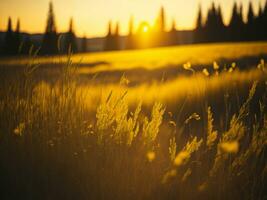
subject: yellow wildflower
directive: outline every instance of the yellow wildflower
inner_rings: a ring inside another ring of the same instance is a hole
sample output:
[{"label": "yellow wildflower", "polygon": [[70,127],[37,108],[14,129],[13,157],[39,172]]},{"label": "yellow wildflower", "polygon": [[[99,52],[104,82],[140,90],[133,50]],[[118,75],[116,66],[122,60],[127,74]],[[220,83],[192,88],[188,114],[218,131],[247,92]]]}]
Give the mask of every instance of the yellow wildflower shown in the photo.
[{"label": "yellow wildflower", "polygon": [[151,151],[149,151],[146,156],[147,156],[148,161],[151,162],[155,159],[156,155],[155,156],[155,152]]},{"label": "yellow wildflower", "polygon": [[18,136],[21,136],[25,128],[25,123],[20,123],[14,130],[14,134]]},{"label": "yellow wildflower", "polygon": [[224,152],[229,153],[237,153],[239,149],[239,143],[237,141],[234,141],[230,142],[224,142],[220,144],[220,147]]},{"label": "yellow wildflower", "polygon": [[182,165],[184,161],[190,157],[189,153],[186,151],[181,151],[176,157],[174,160],[174,165],[178,166]]},{"label": "yellow wildflower", "polygon": [[209,76],[209,73],[207,69],[205,68],[204,67],[203,71],[202,71],[205,76]]}]

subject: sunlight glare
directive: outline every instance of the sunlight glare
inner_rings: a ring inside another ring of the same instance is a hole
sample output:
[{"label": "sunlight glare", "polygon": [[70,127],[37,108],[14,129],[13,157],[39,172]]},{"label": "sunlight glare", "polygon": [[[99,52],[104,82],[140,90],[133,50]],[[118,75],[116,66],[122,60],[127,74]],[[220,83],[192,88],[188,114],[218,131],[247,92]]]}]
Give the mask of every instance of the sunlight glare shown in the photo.
[{"label": "sunlight glare", "polygon": [[143,28],[143,32],[146,33],[147,33],[149,29],[147,25],[146,24]]}]

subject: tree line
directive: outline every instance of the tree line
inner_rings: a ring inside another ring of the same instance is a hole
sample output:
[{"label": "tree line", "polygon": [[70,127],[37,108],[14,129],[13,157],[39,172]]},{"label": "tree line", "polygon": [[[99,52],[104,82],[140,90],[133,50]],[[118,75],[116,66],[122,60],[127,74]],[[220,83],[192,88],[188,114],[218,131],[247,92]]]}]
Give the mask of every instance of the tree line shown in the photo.
[{"label": "tree line", "polygon": [[[251,0],[249,3],[248,11],[246,15],[243,11],[243,4],[238,5],[235,1],[232,9],[230,21],[228,25],[226,25],[223,19],[223,15],[220,4],[216,7],[214,1],[211,5],[205,19],[203,16],[200,5],[196,21],[196,28],[191,32],[193,37],[190,43],[228,42],[255,41],[262,41],[267,40],[267,0],[264,7],[259,6],[258,14],[255,14]],[[133,26],[133,17],[130,18],[129,23],[129,33],[126,39],[125,46],[123,49],[135,49],[175,45],[183,43],[183,38],[178,37],[180,32],[176,29],[175,20],[173,20],[171,29],[166,32],[165,21],[165,12],[163,7],[162,7],[156,20],[154,27],[147,33],[143,31],[143,27],[147,26],[143,21],[134,33]],[[105,50],[120,50],[121,48],[118,25],[118,22],[114,32],[111,31],[111,22],[109,22],[108,29],[108,33],[106,37]]]},{"label": "tree line", "polygon": [[[58,33],[56,28],[55,17],[52,2],[49,3],[49,8],[46,26],[38,53],[41,55],[43,55],[66,54],[70,52],[75,53],[78,51],[76,38],[75,33],[73,29],[73,22],[72,18],[70,19],[69,28],[68,32],[61,34]],[[33,42],[29,35],[20,32],[20,20],[17,21],[16,29],[12,31],[12,21],[10,16],[8,20],[7,30],[5,34],[2,50],[0,53],[5,56],[25,55],[29,54],[31,48],[33,48]],[[85,42],[87,41],[83,40]],[[86,49],[86,46],[84,45]]]},{"label": "tree line", "polygon": [[[200,6],[197,16],[195,29],[191,31],[193,37],[191,43],[227,42],[252,41],[260,41],[267,40],[267,0],[264,7],[259,6],[259,12],[256,14],[250,1],[247,13],[243,13],[243,5],[234,3],[229,24],[224,23],[222,10],[220,5],[216,6],[212,2],[205,19]],[[108,23],[107,34],[104,39],[103,50],[110,51],[110,50],[135,49],[174,45],[181,44],[179,36],[180,31],[176,29],[175,19],[173,20],[171,29],[166,31],[165,15],[165,11],[162,6],[153,27],[151,27],[145,22],[141,23],[135,31],[134,28],[134,20],[132,16],[129,21],[129,33],[123,40],[120,34],[120,26],[118,21],[113,27],[111,21]],[[50,1],[45,31],[42,37],[39,52],[40,55],[66,54],[70,52],[74,53],[78,52],[77,40],[73,26],[73,20],[70,18],[69,28],[68,32],[61,34],[57,32],[54,11],[52,3]],[[33,42],[28,34],[21,33],[20,28],[20,19],[17,22],[15,31],[12,28],[12,21],[9,17],[3,46],[0,50],[0,55],[10,56],[21,54],[28,54],[33,44]],[[87,37],[81,38],[80,52],[87,52]]]},{"label": "tree line", "polygon": [[136,49],[156,47],[174,45],[178,45],[177,35],[177,31],[175,27],[175,21],[173,20],[172,26],[171,30],[167,31],[166,32],[165,13],[164,7],[161,7],[158,15],[155,22],[154,26],[152,27],[146,22],[141,22],[138,27],[136,31],[134,31],[134,19],[131,15],[129,22],[129,32],[123,47],[119,31],[119,23],[117,22],[114,29],[112,29],[112,24],[111,20],[108,24],[108,32],[105,39],[104,50],[109,51],[109,50],[132,49]]},{"label": "tree line", "polygon": [[[201,8],[199,9],[194,36],[194,43],[221,42],[226,42],[249,41],[260,41],[267,40],[267,1],[263,9],[260,5],[258,13],[257,15],[253,8],[252,2],[249,2],[249,5],[247,13],[243,12],[243,5],[241,4],[239,5],[235,2],[233,6],[230,21],[228,25],[225,25],[220,5],[216,7],[213,2],[211,6],[208,11],[206,19],[203,19]],[[244,15],[245,14],[246,20],[245,22]]]}]

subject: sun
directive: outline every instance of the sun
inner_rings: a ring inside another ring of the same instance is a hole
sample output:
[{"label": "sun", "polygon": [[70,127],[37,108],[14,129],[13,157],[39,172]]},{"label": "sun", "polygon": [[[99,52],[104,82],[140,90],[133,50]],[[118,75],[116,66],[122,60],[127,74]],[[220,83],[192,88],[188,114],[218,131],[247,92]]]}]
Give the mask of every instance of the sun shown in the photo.
[{"label": "sun", "polygon": [[150,27],[148,23],[147,22],[144,22],[140,23],[138,30],[138,32],[142,34],[143,33],[144,34],[149,32],[150,31]]},{"label": "sun", "polygon": [[143,28],[143,32],[146,33],[148,32],[149,28],[147,25],[144,25]]}]

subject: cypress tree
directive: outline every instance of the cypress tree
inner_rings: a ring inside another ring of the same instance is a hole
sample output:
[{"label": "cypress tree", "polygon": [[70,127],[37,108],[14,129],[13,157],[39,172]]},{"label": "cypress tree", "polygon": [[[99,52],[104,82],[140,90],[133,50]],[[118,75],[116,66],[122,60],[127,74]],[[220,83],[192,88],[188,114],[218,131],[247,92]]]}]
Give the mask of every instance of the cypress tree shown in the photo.
[{"label": "cypress tree", "polygon": [[228,30],[228,40],[233,41],[238,41],[239,39],[239,32],[240,20],[240,16],[237,3],[235,2],[232,10],[232,14],[229,25]]},{"label": "cypress tree", "polygon": [[216,15],[217,23],[216,23],[218,27],[224,27],[223,19],[222,14],[221,8],[220,5],[219,5],[216,11]]},{"label": "cypress tree", "polygon": [[196,43],[203,42],[203,25],[202,10],[200,5],[199,4],[199,8],[196,21],[196,26],[194,34],[194,42]]},{"label": "cypress tree", "polygon": [[119,35],[120,27],[119,22],[117,22],[116,25],[114,33],[113,46],[113,48],[111,49],[116,50],[120,50],[120,33]]},{"label": "cypress tree", "polygon": [[160,11],[159,20],[159,30],[160,32],[164,32],[165,30],[165,11],[163,6],[162,6]]},{"label": "cypress tree", "polygon": [[22,40],[20,32],[20,20],[18,19],[16,27],[16,30],[14,34],[14,52],[17,54],[22,52],[19,52],[20,47],[21,43],[21,38]]},{"label": "cypress tree", "polygon": [[113,22],[109,21],[108,26],[108,31],[107,35],[110,36],[112,35],[112,23]]},{"label": "cypress tree", "polygon": [[205,26],[205,42],[216,42],[218,37],[218,35],[216,35],[218,30],[217,29],[218,25],[217,24],[218,20],[217,19],[217,12],[215,7],[215,3],[213,1],[211,8],[209,9],[207,18]]},{"label": "cypress tree", "polygon": [[256,31],[255,36],[256,38],[254,39],[259,40],[264,40],[265,36],[264,34],[265,30],[263,29],[265,29],[264,24],[264,12],[262,7],[260,6],[262,5],[259,5],[259,9],[258,14],[255,19],[255,33]]},{"label": "cypress tree", "polygon": [[239,8],[238,17],[239,24],[243,24],[241,25],[244,26],[243,11],[243,5],[241,4]]},{"label": "cypress tree", "polygon": [[133,34],[134,20],[132,15],[129,21],[129,35],[133,35]]},{"label": "cypress tree", "polygon": [[14,47],[15,46],[14,39],[14,34],[12,28],[12,21],[10,17],[8,19],[7,30],[5,34],[4,43],[3,54],[6,55],[13,55],[15,54]]},{"label": "cypress tree", "polygon": [[247,26],[246,35],[246,39],[250,41],[255,39],[255,15],[253,10],[252,1],[251,3],[250,1],[249,6],[247,17],[247,24],[246,28]]},{"label": "cypress tree", "polygon": [[115,27],[114,34],[116,36],[120,35],[119,34],[119,22],[117,22]]},{"label": "cypress tree", "polygon": [[207,16],[205,22],[203,26],[202,33],[202,42],[209,42],[211,38],[210,39],[211,25],[212,12],[210,8],[208,10]]},{"label": "cypress tree", "polygon": [[233,28],[237,26],[238,25],[239,17],[239,13],[237,3],[235,2],[232,10],[232,14],[229,26],[231,27],[229,28]]},{"label": "cypress tree", "polygon": [[238,28],[239,41],[245,41],[246,39],[244,34],[243,34],[245,31],[245,24],[243,16],[243,5],[241,4],[239,8],[238,17],[238,25],[237,30]]},{"label": "cypress tree", "polygon": [[106,51],[113,50],[113,43],[114,37],[112,33],[112,23],[110,20],[108,23],[108,30],[105,40],[104,50]]},{"label": "cypress tree", "polygon": [[198,17],[197,15],[196,25],[196,29],[202,29],[203,27],[202,19],[203,21],[202,16],[202,10],[200,5],[199,4]]},{"label": "cypress tree", "polygon": [[117,21],[114,31],[114,33],[112,33],[112,27],[111,20],[108,24],[108,31],[107,35],[105,39],[105,45],[104,50],[108,51],[113,50],[119,50],[120,48],[120,41],[119,28],[119,24]]},{"label": "cypress tree", "polygon": [[249,25],[253,25],[255,19],[255,15],[253,9],[252,3],[250,0],[249,5],[249,6],[247,18],[247,24]]},{"label": "cypress tree", "polygon": [[245,40],[244,33],[245,30],[243,18],[243,8],[242,4],[238,7],[239,6],[235,3],[233,7],[232,15],[230,23],[228,28],[229,30],[229,40],[232,41],[243,41]]},{"label": "cypress tree", "polygon": [[131,49],[134,48],[134,40],[133,42],[134,38],[134,34],[133,36],[134,32],[133,34],[134,21],[133,16],[131,16],[129,22],[129,31],[127,39],[127,43],[126,47],[127,49]]},{"label": "cypress tree", "polygon": [[222,13],[220,5],[219,5],[216,10],[216,23],[215,27],[217,34],[215,34],[216,43],[217,42],[225,41],[227,36],[226,35],[225,30],[225,26],[223,20]]},{"label": "cypress tree", "polygon": [[154,43],[153,46],[163,46],[167,44],[167,40],[165,32],[165,10],[163,6],[161,6],[161,7],[158,18],[158,22],[157,27],[158,25],[158,30],[156,30]]},{"label": "cypress tree", "polygon": [[49,4],[49,10],[47,19],[47,23],[45,33],[43,37],[42,45],[41,49],[41,53],[45,55],[53,54],[57,54],[58,53],[58,49],[57,44],[58,36],[56,30],[55,20],[53,6],[51,1]]},{"label": "cypress tree", "polygon": [[77,51],[77,47],[76,38],[75,34],[73,30],[73,20],[71,17],[69,25],[69,31],[66,33],[64,41],[64,53],[68,53],[69,51],[70,49],[72,53],[76,53]]}]

